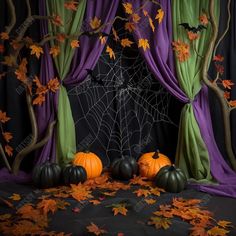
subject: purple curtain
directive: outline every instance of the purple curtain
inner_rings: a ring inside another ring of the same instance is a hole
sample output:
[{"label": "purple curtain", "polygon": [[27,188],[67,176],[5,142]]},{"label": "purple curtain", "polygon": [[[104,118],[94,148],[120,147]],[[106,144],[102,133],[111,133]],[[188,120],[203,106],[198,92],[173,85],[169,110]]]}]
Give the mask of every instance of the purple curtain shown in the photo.
[{"label": "purple curtain", "polygon": [[[36,106],[35,110],[35,114],[36,114],[39,133],[39,138],[43,137],[46,131],[49,124],[56,119],[57,115],[58,97],[58,93],[59,92],[55,93],[49,92],[46,97],[46,101],[40,106]],[[44,45],[44,53],[41,58],[40,78],[41,84],[47,84],[49,80],[54,78],[54,71],[53,62],[50,54],[49,53],[49,47],[48,43]],[[56,160],[56,151],[55,132],[55,128],[53,134],[49,140],[44,147],[36,152],[36,164],[42,163],[46,161],[52,161],[52,162]],[[48,33],[48,21],[42,19],[40,27],[42,37]],[[40,15],[46,15],[46,4],[45,0],[40,0],[39,7]]]},{"label": "purple curtain", "polygon": [[[153,33],[147,22],[146,24],[141,23],[134,32],[134,37],[137,43],[139,38],[144,38],[148,39],[150,46],[150,50],[144,51],[141,47],[140,52],[145,59],[152,73],[168,91],[178,99],[184,103],[188,103],[189,100],[179,86],[174,70],[174,62],[173,51],[171,47],[172,37],[171,0],[160,0],[161,5],[165,13],[165,16],[162,22]],[[236,173],[227,165],[218,149],[214,136],[212,127],[212,123],[209,110],[208,95],[207,88],[204,86],[193,102],[194,113],[199,126],[202,137],[207,147],[210,159],[211,172],[212,176],[216,179],[219,184],[217,185],[212,185],[194,184],[190,186],[206,192],[225,196],[236,197]],[[149,3],[144,6],[153,20],[157,13],[159,6],[152,3]],[[134,9],[137,9],[144,4],[144,0],[128,0],[128,2],[132,3]]]}]

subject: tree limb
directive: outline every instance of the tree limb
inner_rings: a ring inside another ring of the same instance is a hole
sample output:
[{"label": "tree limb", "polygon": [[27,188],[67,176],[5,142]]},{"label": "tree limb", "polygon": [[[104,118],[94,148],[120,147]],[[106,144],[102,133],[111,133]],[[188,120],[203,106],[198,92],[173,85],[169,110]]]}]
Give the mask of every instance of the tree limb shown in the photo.
[{"label": "tree limb", "polygon": [[7,3],[9,10],[11,18],[9,25],[5,27],[5,31],[9,34],[14,27],[16,22],[16,17],[15,8],[14,4],[12,0],[7,0]]},{"label": "tree limb", "polygon": [[11,172],[12,170],[9,163],[4,151],[4,150],[1,143],[0,144],[0,154],[3,158],[5,164],[8,170]]},{"label": "tree limb", "polygon": [[230,120],[230,109],[229,109],[227,101],[225,100],[223,91],[216,85],[211,82],[208,78],[208,63],[214,49],[214,45],[215,45],[218,33],[218,29],[216,21],[214,14],[214,6],[215,0],[209,0],[210,24],[211,23],[212,28],[212,32],[211,37],[209,44],[208,49],[205,55],[203,64],[202,75],[202,79],[205,84],[211,89],[214,91],[220,102],[222,111],[223,119],[224,130],[225,142],[226,151],[231,165],[234,171],[236,171],[236,160],[232,147],[231,133]]}]

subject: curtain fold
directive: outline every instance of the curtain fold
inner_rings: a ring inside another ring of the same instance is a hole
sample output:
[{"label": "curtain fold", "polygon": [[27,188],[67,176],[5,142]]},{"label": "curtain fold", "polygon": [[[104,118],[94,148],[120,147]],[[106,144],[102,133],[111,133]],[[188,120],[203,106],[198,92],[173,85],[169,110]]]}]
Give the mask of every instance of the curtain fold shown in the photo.
[{"label": "curtain fold", "polygon": [[[133,35],[137,43],[140,38],[148,39],[150,46],[150,50],[145,51],[140,47],[140,51],[144,57],[151,71],[154,75],[167,90],[181,101],[186,104],[182,111],[181,118],[179,139],[177,151],[177,159],[187,175],[195,183],[190,186],[206,192],[227,196],[236,197],[236,175],[225,162],[221,154],[218,149],[214,138],[209,110],[207,91],[206,87],[201,85],[199,70],[201,66],[199,58],[194,57],[189,65],[184,62],[180,67],[177,62],[176,70],[178,77],[175,74],[173,63],[173,54],[171,45],[172,41],[172,11],[179,15],[188,15],[189,19],[183,18],[192,25],[196,25],[202,10],[208,9],[208,1],[202,0],[191,1],[185,0],[177,0],[173,1],[161,0],[159,2],[165,14],[164,18],[161,24],[157,26],[153,33],[148,24],[143,24],[137,25]],[[203,54],[206,49],[209,38],[209,32],[206,31],[202,40],[195,45]],[[158,6],[153,3],[149,3],[144,6],[151,18],[154,19],[160,6]],[[137,9],[144,4],[145,0],[129,0],[128,2],[132,3],[134,9]],[[174,14],[173,19],[173,24],[176,30],[175,35],[178,29],[182,31],[178,25],[183,19],[178,20]],[[219,16],[219,1],[216,1],[216,15]]]},{"label": "curtain fold", "polygon": [[[71,62],[74,55],[75,49],[71,47],[71,39],[65,39],[65,41],[58,43],[57,40],[51,40],[50,43],[51,47],[59,46],[60,52],[58,56],[54,57],[55,67],[56,65],[57,73],[59,78],[62,82],[61,87],[59,93],[58,110],[57,135],[57,154],[59,163],[63,164],[70,161],[73,157],[76,151],[76,139],[74,122],[71,109],[69,100],[66,89],[63,82],[70,69]],[[52,35],[58,34],[75,35],[79,33],[82,25],[87,1],[83,0],[79,1],[77,11],[70,11],[64,7],[64,0],[51,0],[46,2],[48,15],[53,15],[55,14],[60,16],[62,21],[62,25],[58,26],[49,21],[48,25],[49,33],[54,34]]]}]

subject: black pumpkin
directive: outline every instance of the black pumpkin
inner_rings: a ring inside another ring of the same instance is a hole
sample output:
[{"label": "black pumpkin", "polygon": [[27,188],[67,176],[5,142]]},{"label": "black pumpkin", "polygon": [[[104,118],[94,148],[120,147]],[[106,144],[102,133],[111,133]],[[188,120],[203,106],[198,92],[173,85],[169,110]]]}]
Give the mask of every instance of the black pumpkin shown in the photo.
[{"label": "black pumpkin", "polygon": [[59,165],[55,163],[46,162],[46,163],[41,164],[36,166],[33,171],[32,179],[35,185],[40,188],[50,188],[59,185],[61,178],[61,169]]},{"label": "black pumpkin", "polygon": [[67,185],[72,184],[76,184],[85,182],[87,178],[87,174],[85,168],[81,166],[69,165],[64,168],[62,173],[63,179],[64,184]]},{"label": "black pumpkin", "polygon": [[111,167],[111,172],[113,177],[118,179],[127,180],[131,179],[133,176],[133,175],[137,174],[138,170],[138,165],[135,159],[131,157],[127,156],[126,156],[119,159],[115,159],[112,164]]},{"label": "black pumpkin", "polygon": [[162,167],[155,177],[154,180],[155,183],[157,187],[161,188],[168,192],[175,193],[181,192],[185,187],[187,182],[187,179],[185,175],[181,169],[177,168],[174,166],[164,166],[166,167]]}]

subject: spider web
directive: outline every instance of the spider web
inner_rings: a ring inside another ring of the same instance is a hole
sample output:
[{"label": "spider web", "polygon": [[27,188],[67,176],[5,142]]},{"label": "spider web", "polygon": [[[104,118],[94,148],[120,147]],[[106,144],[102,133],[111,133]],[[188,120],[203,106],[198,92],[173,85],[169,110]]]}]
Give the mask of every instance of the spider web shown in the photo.
[{"label": "spider web", "polygon": [[[175,126],[177,126],[169,117],[169,107],[171,96],[152,76],[145,62],[139,53],[137,48],[131,48],[127,49],[120,46],[116,43],[113,43],[112,47],[115,52],[116,60],[111,60],[104,51],[101,56],[94,70],[97,79],[104,81],[102,85],[93,80],[92,76],[88,75],[86,79],[78,86],[68,91],[68,95],[74,106],[73,112],[77,134],[77,149],[92,147],[95,153],[99,153],[106,165],[109,165],[111,160],[122,155],[132,156],[137,159],[151,141],[155,140],[155,124],[160,122]],[[127,37],[127,33],[121,37]]]}]

